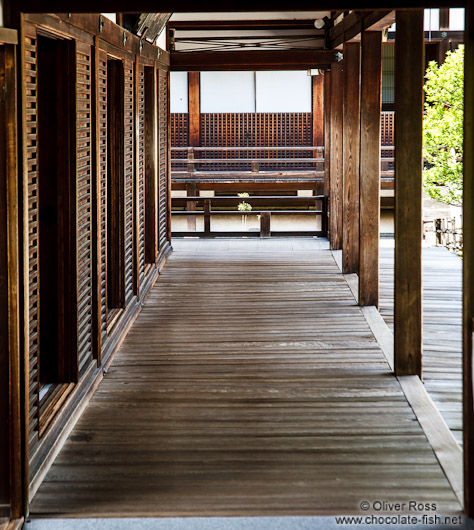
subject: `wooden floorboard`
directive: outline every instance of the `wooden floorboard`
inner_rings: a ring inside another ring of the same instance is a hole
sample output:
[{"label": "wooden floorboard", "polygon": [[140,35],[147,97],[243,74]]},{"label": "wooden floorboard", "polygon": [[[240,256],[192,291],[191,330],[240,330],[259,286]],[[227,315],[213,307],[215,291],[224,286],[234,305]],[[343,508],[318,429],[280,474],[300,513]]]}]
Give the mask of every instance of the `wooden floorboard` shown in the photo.
[{"label": "wooden floorboard", "polygon": [[[426,388],[459,444],[462,445],[462,261],[458,256],[443,248],[423,248],[423,380]],[[393,248],[380,248],[380,312],[389,327],[393,330]]]},{"label": "wooden floorboard", "polygon": [[256,242],[194,241],[175,243],[175,250],[89,405],[59,455],[31,504],[31,516],[62,516],[317,515],[359,513],[361,501],[417,502],[436,503],[438,513],[461,509],[420,426],[350,290],[324,242],[294,248],[294,240],[282,242]]}]

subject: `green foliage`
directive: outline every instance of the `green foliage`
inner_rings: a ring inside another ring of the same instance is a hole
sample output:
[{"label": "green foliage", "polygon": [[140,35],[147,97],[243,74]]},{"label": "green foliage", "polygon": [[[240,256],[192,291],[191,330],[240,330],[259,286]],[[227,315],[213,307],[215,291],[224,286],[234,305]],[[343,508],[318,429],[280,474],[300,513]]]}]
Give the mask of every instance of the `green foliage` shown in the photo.
[{"label": "green foliage", "polygon": [[424,156],[429,165],[423,172],[424,188],[428,195],[432,198],[448,204],[457,205],[462,205],[462,184],[463,170],[462,166],[463,148],[463,99],[464,77],[464,46],[460,45],[456,51],[447,53],[445,62],[439,67],[435,61],[430,63],[426,73],[425,94],[425,105],[423,151]]},{"label": "green foliage", "polygon": [[241,211],[250,211],[252,210],[252,206],[248,203],[244,202],[242,202],[238,204],[238,210]]},{"label": "green foliage", "polygon": [[[239,203],[238,206],[238,210],[243,212],[250,211],[252,210],[252,206],[248,203],[243,201],[244,202]],[[237,193],[238,197],[244,198],[245,197],[249,197],[249,193],[245,192],[241,192],[243,193]]]}]

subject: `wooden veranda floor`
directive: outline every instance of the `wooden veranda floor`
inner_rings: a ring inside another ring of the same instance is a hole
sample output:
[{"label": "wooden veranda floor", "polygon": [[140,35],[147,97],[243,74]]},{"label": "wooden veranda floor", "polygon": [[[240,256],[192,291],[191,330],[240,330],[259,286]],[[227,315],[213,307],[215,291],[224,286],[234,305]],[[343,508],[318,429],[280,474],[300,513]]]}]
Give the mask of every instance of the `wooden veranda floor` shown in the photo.
[{"label": "wooden veranda floor", "polygon": [[[425,386],[459,444],[462,445],[462,296],[462,261],[458,256],[444,248],[423,248],[423,378]],[[380,250],[380,312],[389,327],[393,330],[393,279],[394,251],[393,247],[382,246]]]},{"label": "wooden veranda floor", "polygon": [[456,511],[461,508],[417,420],[331,254],[319,241],[265,241],[237,241],[233,251],[220,241],[175,242],[175,250],[109,370],[33,500],[30,510],[33,516],[300,515],[359,513],[361,501],[435,502],[439,512]]}]

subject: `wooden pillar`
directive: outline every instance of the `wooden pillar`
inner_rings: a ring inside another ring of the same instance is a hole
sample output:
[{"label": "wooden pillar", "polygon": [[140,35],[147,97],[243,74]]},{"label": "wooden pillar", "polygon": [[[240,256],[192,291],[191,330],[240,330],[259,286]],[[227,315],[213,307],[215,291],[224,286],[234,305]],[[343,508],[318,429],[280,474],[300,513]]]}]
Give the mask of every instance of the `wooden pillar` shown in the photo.
[{"label": "wooden pillar", "polygon": [[198,147],[200,144],[200,72],[188,72],[188,138],[189,146],[194,147]]},{"label": "wooden pillar", "polygon": [[343,116],[343,94],[344,80],[343,67],[341,63],[332,64],[331,70],[330,111],[330,141],[329,156],[329,170],[330,174],[329,185],[330,208],[329,231],[330,246],[331,250],[342,249],[343,227],[342,221],[343,199]]},{"label": "wooden pillar", "polygon": [[18,179],[16,59],[16,46],[11,44],[0,45],[0,224],[2,228],[0,232],[0,420],[2,427],[2,435],[0,439],[0,504],[10,504],[10,517],[17,520],[23,513],[22,446],[20,380],[20,321],[19,302],[20,280],[19,254]]},{"label": "wooden pillar", "polygon": [[[312,109],[313,131],[313,146],[322,146],[324,142],[324,79],[323,75],[312,76]],[[317,157],[316,153],[314,157]]]},{"label": "wooden pillar", "polygon": [[464,452],[464,506],[465,512],[470,518],[474,517],[474,406],[473,371],[474,291],[474,153],[472,149],[474,142],[474,2],[470,0],[467,4],[466,13],[465,53],[464,138],[464,174],[463,197],[463,426]]},{"label": "wooden pillar", "polygon": [[[187,231],[191,231],[196,232],[196,217],[193,213],[193,215],[186,216],[187,218]],[[186,184],[186,188],[187,196],[193,197],[197,196],[197,190],[195,182],[190,184]],[[196,211],[196,201],[187,201],[186,211]]]},{"label": "wooden pillar", "polygon": [[330,130],[331,100],[330,96],[331,92],[331,74],[330,70],[326,70],[324,74],[324,107],[323,111],[324,119],[324,160],[325,158],[324,171],[325,175],[324,182],[324,195],[329,196],[330,168],[329,156],[330,148]]},{"label": "wooden pillar", "polygon": [[362,38],[361,79],[360,166],[359,188],[360,206],[359,245],[359,305],[364,306],[378,306],[379,292],[379,236],[380,214],[380,126],[381,104],[382,58],[382,32],[363,32]]},{"label": "wooden pillar", "polygon": [[395,59],[395,229],[394,327],[394,366],[396,375],[422,375],[422,266],[421,255],[422,233],[422,128],[423,106],[424,54],[423,10],[398,10],[396,16],[397,29]]},{"label": "wooden pillar", "polygon": [[343,176],[344,180],[343,191],[344,196],[343,207],[343,223],[342,268],[343,273],[357,273],[359,257],[359,168],[360,146],[360,43],[345,43],[344,48],[344,101],[343,124]]}]

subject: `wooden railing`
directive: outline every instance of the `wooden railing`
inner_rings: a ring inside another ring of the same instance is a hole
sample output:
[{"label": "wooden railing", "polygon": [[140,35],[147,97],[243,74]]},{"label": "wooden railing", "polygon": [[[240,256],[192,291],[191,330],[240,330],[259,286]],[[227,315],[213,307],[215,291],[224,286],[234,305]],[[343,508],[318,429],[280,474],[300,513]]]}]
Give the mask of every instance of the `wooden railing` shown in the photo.
[{"label": "wooden railing", "polygon": [[[193,236],[198,237],[268,237],[272,234],[280,236],[312,236],[327,237],[327,224],[328,216],[327,197],[322,195],[309,197],[291,196],[264,196],[242,197],[235,196],[209,197],[172,197],[172,216],[185,216],[188,220],[188,231],[173,231],[172,236],[177,237]],[[259,216],[260,221],[258,230],[241,230],[225,231],[212,229],[212,217],[217,215],[237,217],[235,221],[239,223],[238,216]],[[301,215],[314,217],[314,230],[271,230],[271,217],[282,215],[289,216]],[[197,216],[203,216],[203,230],[197,231],[195,227],[190,227]],[[238,211],[238,205],[243,202],[252,205],[252,211]]]},{"label": "wooden railing", "polygon": [[[172,176],[175,181],[192,177],[198,178],[215,177],[216,173],[223,176],[228,177],[244,172],[250,175],[259,175],[259,177],[271,176],[272,172],[278,171],[282,177],[293,172],[312,179],[323,179],[325,162],[324,147],[316,146],[287,147],[171,147],[171,166]],[[394,183],[394,146],[381,146],[381,155],[380,177],[382,183]]]},{"label": "wooden railing", "polygon": [[228,172],[234,171],[256,173],[264,171],[309,171],[320,176],[324,176],[324,148],[319,146],[284,146],[280,147],[171,147],[171,171],[176,174],[184,172],[185,174],[221,171]]}]

